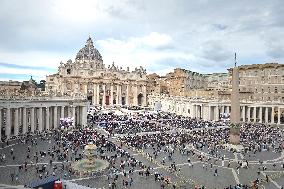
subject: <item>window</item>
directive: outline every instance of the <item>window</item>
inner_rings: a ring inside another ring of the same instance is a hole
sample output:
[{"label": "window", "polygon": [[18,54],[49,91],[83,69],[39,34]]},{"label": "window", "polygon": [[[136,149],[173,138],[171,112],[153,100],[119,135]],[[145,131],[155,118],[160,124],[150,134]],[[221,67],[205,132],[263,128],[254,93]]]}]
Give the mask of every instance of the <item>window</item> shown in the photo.
[{"label": "window", "polygon": [[188,109],[188,114],[190,114],[190,109]]},{"label": "window", "polygon": [[71,74],[71,69],[67,69],[67,73],[68,75]]},{"label": "window", "polygon": [[278,90],[276,86],[275,89],[275,93],[278,93]]}]

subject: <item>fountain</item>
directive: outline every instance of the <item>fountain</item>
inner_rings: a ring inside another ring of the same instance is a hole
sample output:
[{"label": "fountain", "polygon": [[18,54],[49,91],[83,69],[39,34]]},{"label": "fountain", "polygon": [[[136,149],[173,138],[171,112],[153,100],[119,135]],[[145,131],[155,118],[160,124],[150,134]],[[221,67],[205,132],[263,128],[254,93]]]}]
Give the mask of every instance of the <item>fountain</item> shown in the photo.
[{"label": "fountain", "polygon": [[98,172],[100,172],[108,168],[109,164],[107,161],[100,159],[96,158],[94,153],[97,148],[95,144],[89,143],[91,144],[87,144],[84,149],[85,150],[84,155],[85,157],[82,159],[73,163],[72,165],[73,169],[77,171],[81,174],[88,174]]}]

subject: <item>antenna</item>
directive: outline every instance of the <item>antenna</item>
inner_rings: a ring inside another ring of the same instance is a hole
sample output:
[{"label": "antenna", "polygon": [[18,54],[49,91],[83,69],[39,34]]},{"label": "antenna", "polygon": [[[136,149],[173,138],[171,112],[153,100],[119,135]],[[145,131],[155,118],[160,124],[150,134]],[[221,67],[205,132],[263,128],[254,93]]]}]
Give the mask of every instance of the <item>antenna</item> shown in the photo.
[{"label": "antenna", "polygon": [[235,68],[237,63],[236,53],[235,54]]}]

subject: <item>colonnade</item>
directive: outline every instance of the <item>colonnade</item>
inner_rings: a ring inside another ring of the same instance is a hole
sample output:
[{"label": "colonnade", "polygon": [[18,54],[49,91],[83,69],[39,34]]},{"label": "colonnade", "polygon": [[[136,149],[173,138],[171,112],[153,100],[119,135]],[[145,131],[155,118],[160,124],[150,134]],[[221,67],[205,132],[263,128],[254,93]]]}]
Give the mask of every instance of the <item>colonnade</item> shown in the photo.
[{"label": "colonnade", "polygon": [[[240,121],[243,122],[265,123],[270,124],[284,124],[283,116],[284,112],[284,106],[278,105],[273,106],[273,105],[268,106],[262,105],[241,105],[240,108]],[[209,103],[208,108],[208,113],[204,115],[201,111],[205,111],[205,109],[204,105],[197,105],[193,106],[196,110],[194,116],[195,117],[216,121],[220,119],[220,114],[224,114],[225,113],[230,114],[231,112],[231,106],[229,105],[210,105]]]},{"label": "colonnade", "polygon": [[28,133],[42,132],[43,131],[52,130],[58,128],[60,124],[60,118],[74,117],[74,125],[87,126],[87,106],[77,106],[69,105],[61,106],[56,105],[52,106],[12,106],[0,107],[0,142],[4,135],[8,140],[12,136],[22,135]]},{"label": "colonnade", "polygon": [[[204,100],[198,100],[179,97],[162,96],[158,96],[150,95],[148,101],[149,99],[149,104],[154,110],[159,102],[160,110],[173,113],[184,116],[206,120],[217,121],[224,119],[230,120],[231,108],[230,101],[220,102]],[[266,123],[267,124],[284,124],[284,105],[280,103],[276,102],[267,102],[263,103],[259,102],[240,102],[240,122]],[[220,116],[223,115],[223,117]]]}]

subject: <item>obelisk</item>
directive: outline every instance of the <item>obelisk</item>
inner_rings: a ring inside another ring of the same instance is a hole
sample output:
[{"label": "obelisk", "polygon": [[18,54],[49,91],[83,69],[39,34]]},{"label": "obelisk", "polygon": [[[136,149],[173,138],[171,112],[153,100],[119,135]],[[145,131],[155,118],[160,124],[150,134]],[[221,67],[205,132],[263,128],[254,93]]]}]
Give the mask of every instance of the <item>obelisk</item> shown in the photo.
[{"label": "obelisk", "polygon": [[239,76],[238,67],[236,65],[236,52],[235,54],[235,66],[232,70],[232,84],[231,101],[231,110],[230,119],[231,123],[236,124],[240,122],[240,109],[239,92]]},{"label": "obelisk", "polygon": [[230,133],[230,143],[233,144],[239,144],[240,142],[240,129],[238,123],[239,125],[240,119],[240,110],[239,91],[239,75],[238,68],[236,65],[237,61],[236,60],[236,52],[235,54],[235,65],[233,69],[232,70],[232,83],[231,102],[231,109],[230,120],[231,124]]}]

